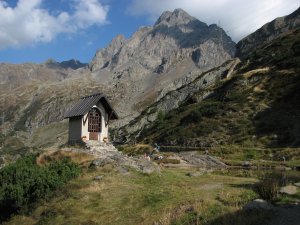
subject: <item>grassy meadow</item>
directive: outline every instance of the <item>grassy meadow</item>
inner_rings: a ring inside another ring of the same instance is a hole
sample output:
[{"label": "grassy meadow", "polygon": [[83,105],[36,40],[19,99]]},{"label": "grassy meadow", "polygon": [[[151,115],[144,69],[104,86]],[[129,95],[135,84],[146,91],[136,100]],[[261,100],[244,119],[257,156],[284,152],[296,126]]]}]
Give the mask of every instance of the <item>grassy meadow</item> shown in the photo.
[{"label": "grassy meadow", "polygon": [[[268,218],[270,214],[263,212],[245,212],[240,208],[248,202],[258,197],[251,187],[256,182],[258,178],[233,175],[229,173],[220,173],[204,174],[200,176],[187,176],[188,173],[197,172],[197,169],[178,169],[162,168],[159,174],[146,175],[129,169],[127,173],[121,172],[108,165],[102,168],[94,169],[88,169],[78,178],[72,181],[63,188],[57,191],[51,199],[40,200],[27,214],[15,216],[5,224],[109,224],[115,225],[120,224],[124,225],[141,224],[241,224],[254,224]],[[101,180],[93,180],[98,176],[102,176]]]},{"label": "grassy meadow", "polygon": [[[81,166],[83,173],[77,178],[72,180],[62,188],[56,191],[52,197],[41,199],[33,204],[28,211],[15,215],[9,220],[3,223],[4,225],[21,224],[77,224],[134,225],[138,224],[150,225],[154,224],[167,225],[185,224],[189,225],[204,224],[210,225],[215,224],[258,224],[271,218],[273,212],[258,210],[245,211],[242,207],[250,201],[259,197],[254,188],[261,177],[260,173],[249,170],[231,170],[225,169],[212,172],[208,172],[195,168],[168,168],[161,165],[160,172],[147,175],[128,168],[115,168],[109,164],[99,168],[89,168],[89,163],[93,158],[85,154],[60,151],[53,154],[46,153],[40,155],[37,159],[38,165],[43,166],[53,161],[68,157]],[[299,201],[300,192],[293,196],[283,196],[275,200],[280,204],[288,204]],[[299,171],[295,173],[292,181],[300,180]]]}]

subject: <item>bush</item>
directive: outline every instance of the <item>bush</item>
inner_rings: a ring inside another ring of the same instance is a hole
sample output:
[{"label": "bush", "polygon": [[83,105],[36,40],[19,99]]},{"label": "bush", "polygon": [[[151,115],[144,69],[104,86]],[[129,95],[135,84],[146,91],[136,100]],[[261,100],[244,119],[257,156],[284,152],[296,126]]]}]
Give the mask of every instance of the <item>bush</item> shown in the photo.
[{"label": "bush", "polygon": [[255,189],[256,191],[262,199],[274,201],[275,200],[278,198],[279,189],[279,185],[277,181],[273,180],[264,180],[262,181],[261,181],[255,185]]},{"label": "bush", "polygon": [[256,184],[255,183],[254,189],[257,193],[262,199],[267,200],[273,201],[277,199],[278,198],[280,186],[282,181],[280,177],[279,178],[277,174],[264,174],[260,181]]},{"label": "bush", "polygon": [[26,211],[31,204],[42,198],[48,197],[52,192],[61,187],[67,182],[73,178],[77,177],[80,173],[80,167],[66,158],[59,161],[55,161],[44,167],[41,167],[36,164],[36,155],[27,155],[10,165],[5,167],[0,170],[0,219],[8,218],[11,214],[21,210]]}]

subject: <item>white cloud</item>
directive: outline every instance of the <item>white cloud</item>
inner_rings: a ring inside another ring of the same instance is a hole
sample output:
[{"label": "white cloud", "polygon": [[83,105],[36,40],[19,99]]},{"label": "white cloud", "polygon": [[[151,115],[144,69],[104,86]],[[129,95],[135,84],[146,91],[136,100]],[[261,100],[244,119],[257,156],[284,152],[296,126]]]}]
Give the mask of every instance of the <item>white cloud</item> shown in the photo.
[{"label": "white cloud", "polygon": [[97,1],[99,0],[77,0],[77,4],[75,8],[76,10],[74,16],[75,21],[79,28],[85,28],[92,25],[96,24],[101,25],[106,22],[106,18],[108,10],[108,6],[103,6]]},{"label": "white cloud", "polygon": [[220,20],[221,25],[235,41],[237,41],[261,27],[261,26],[277,17],[286,15],[297,9],[300,5],[299,0],[185,0],[187,1],[179,0],[132,0],[130,5],[128,8],[128,12],[133,15],[148,15],[150,19],[157,19],[162,12],[166,10],[172,11],[177,8],[181,8],[188,12],[191,15],[206,23],[211,24],[215,23],[218,24]]},{"label": "white cloud", "polygon": [[73,12],[61,12],[55,16],[47,9],[42,8],[43,0],[19,0],[17,4],[14,8],[9,6],[5,1],[0,0],[0,50],[9,47],[20,47],[40,42],[50,42],[58,35],[62,33],[74,33],[82,29],[88,28],[93,25],[102,25],[108,22],[106,20],[108,10],[108,6],[104,6],[97,0],[72,0],[73,8]]}]

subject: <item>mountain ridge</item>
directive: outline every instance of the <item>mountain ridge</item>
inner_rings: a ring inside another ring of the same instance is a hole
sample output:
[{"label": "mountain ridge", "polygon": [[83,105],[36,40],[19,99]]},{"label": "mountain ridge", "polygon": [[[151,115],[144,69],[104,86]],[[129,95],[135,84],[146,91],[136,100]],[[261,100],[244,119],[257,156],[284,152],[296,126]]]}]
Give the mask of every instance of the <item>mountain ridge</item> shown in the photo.
[{"label": "mountain ridge", "polygon": [[244,38],[237,43],[237,49],[236,56],[242,58],[246,58],[249,54],[262,45],[273,40],[282,34],[290,30],[292,30],[300,27],[300,6],[299,8],[290,14],[282,17],[279,17],[267,23],[257,30]]}]

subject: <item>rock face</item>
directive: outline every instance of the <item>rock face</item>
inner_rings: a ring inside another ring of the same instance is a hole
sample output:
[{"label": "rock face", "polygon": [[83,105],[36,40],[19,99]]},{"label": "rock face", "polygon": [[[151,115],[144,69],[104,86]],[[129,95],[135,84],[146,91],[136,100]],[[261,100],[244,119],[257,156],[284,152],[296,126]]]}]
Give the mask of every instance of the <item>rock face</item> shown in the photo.
[{"label": "rock face", "polygon": [[158,73],[162,73],[168,70],[171,65],[175,62],[187,57],[191,57],[197,66],[209,68],[213,66],[219,65],[233,56],[235,52],[235,45],[222,29],[215,25],[208,26],[180,9],[177,9],[172,12],[167,11],[162,14],[153,27],[144,27],[138,30],[130,39],[126,39],[121,35],[117,36],[108,47],[98,51],[90,64],[91,71],[95,71],[104,69],[122,74],[127,70],[131,70],[132,72],[145,73],[153,72]]},{"label": "rock face", "polygon": [[116,109],[121,119],[115,122],[114,126],[117,127],[123,126],[136,117],[150,104],[155,102],[164,95],[161,94],[175,89],[181,84],[185,84],[190,79],[195,78],[196,75],[220,65],[234,56],[235,52],[235,44],[225,32],[215,24],[209,26],[193,17],[189,15],[181,9],[177,9],[172,12],[164,12],[153,26],[143,27],[133,34],[131,38],[126,39],[121,34],[112,40],[111,44],[107,47],[98,51],[89,66],[93,77],[98,80],[103,84],[112,88],[114,93],[114,99],[116,99]]},{"label": "rock face", "polygon": [[299,7],[296,11],[289,15],[284,17],[281,17],[277,18],[269,23],[266,24],[259,29],[255,32],[249,35],[240,41],[238,42],[237,47],[237,53],[236,53],[238,57],[243,58],[247,57],[250,53],[260,46],[269,42],[273,40],[282,34],[287,32],[290,30],[296,29],[300,27],[300,9]]}]

